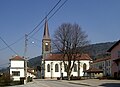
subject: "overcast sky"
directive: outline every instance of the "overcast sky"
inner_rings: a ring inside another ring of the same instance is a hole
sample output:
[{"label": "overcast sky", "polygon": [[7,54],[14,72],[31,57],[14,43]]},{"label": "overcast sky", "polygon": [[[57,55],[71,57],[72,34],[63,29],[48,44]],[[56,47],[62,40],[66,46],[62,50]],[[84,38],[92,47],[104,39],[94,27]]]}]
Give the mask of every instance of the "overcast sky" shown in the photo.
[{"label": "overcast sky", "polygon": [[[62,8],[48,21],[51,39],[54,32],[57,28],[59,26],[63,23],[67,22],[72,23],[76,23],[80,25],[83,31],[85,31],[88,36],[88,40],[90,40],[92,44],[93,43],[97,43],[108,42],[116,41],[120,39],[120,0],[68,0]],[[33,30],[37,24],[39,24],[45,16],[53,7],[59,0],[0,0],[0,37],[2,37],[7,43],[9,45],[15,42],[17,43],[11,46],[11,48],[17,52],[20,56],[23,56],[24,52],[24,35],[27,34]],[[31,58],[34,57],[41,55],[41,43],[43,32],[43,26],[41,26],[45,23],[43,21],[42,23],[36,30],[40,29],[33,37],[28,40],[27,56]],[[8,63],[11,56],[15,55],[14,51],[13,53],[9,48],[3,49],[7,46],[1,41],[3,40],[0,40],[0,65],[5,66],[2,64],[4,64]],[[59,4],[52,12],[48,17],[49,18],[55,11],[65,0],[62,0]]]}]

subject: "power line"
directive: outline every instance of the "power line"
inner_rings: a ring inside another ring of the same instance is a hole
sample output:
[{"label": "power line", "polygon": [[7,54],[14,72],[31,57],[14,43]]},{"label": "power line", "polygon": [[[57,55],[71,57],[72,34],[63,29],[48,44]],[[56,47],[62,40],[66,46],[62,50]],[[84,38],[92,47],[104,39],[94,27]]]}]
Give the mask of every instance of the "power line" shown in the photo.
[{"label": "power line", "polygon": [[18,55],[18,53],[11,48],[0,35],[0,38],[7,47],[14,53]]},{"label": "power line", "polygon": [[[61,1],[62,0],[59,0],[55,5],[48,13],[41,21],[32,31],[28,33],[28,35],[32,34],[33,33],[33,34],[34,35],[30,36],[30,38],[32,37],[44,26],[42,25],[34,34],[33,31],[34,32],[45,19],[46,17],[50,15],[50,14],[58,5]],[[12,49],[11,48],[11,46],[15,44],[24,38],[24,36],[22,36],[22,37],[11,44],[10,45],[6,44],[7,46],[3,48],[0,49],[0,51],[5,50],[3,49],[9,48],[9,49],[13,50],[14,53],[17,53]],[[48,19],[49,21],[59,10],[68,0],[65,0],[60,6]]]},{"label": "power line", "polygon": [[[9,47],[10,47],[15,44],[17,43],[25,37],[23,35],[22,37],[16,40],[16,41],[9,45]],[[8,46],[5,47],[0,49],[0,51],[4,50],[8,48]]]},{"label": "power line", "polygon": [[49,20],[57,13],[68,0],[65,0],[59,7],[48,19]]},{"label": "power line", "polygon": [[[68,0],[65,0],[55,11],[48,19],[48,21],[57,13]],[[38,31],[45,25],[43,24],[37,31],[32,34],[29,38],[32,38],[37,32],[38,34]],[[45,18],[44,17],[44,19],[45,19]]]},{"label": "power line", "polygon": [[30,38],[39,42],[42,41],[34,37],[32,37]]},{"label": "power line", "polygon": [[[59,0],[55,5],[48,13],[46,16],[46,17],[43,18],[40,22],[32,31],[28,33],[28,35],[32,34],[39,26],[45,19],[49,14],[50,16],[50,14],[58,5],[61,1],[62,0]],[[24,38],[24,36],[21,36],[23,37],[19,39],[14,42],[6,47],[0,49],[0,51],[1,51],[9,47],[10,47],[18,42]]]},{"label": "power line", "polygon": [[28,35],[32,34],[39,26],[45,19],[49,14],[50,16],[50,14],[57,6],[61,1],[62,0],[59,0],[55,5],[48,13],[46,16],[46,17],[43,18],[37,26],[35,26],[35,27],[32,31],[28,33]]}]

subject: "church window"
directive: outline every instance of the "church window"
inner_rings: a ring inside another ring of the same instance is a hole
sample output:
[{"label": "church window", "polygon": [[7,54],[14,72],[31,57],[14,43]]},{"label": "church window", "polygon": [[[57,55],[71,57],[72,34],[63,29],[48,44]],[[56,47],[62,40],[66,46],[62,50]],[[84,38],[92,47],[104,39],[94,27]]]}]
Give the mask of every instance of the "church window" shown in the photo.
[{"label": "church window", "polygon": [[74,72],[77,72],[77,66],[78,65],[74,64]]},{"label": "church window", "polygon": [[58,64],[55,64],[55,72],[59,72],[59,69]]},{"label": "church window", "polygon": [[47,72],[50,72],[50,64],[48,64],[47,67]]},{"label": "church window", "polygon": [[84,62],[83,67],[83,71],[85,71],[87,66]]}]

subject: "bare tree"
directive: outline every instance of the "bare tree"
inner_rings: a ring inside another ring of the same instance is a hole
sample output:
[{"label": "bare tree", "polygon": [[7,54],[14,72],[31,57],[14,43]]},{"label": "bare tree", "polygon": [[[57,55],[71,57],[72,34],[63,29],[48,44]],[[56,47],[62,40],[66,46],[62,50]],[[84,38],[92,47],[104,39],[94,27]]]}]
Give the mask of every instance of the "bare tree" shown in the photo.
[{"label": "bare tree", "polygon": [[78,54],[80,54],[82,50],[80,48],[88,44],[87,36],[84,31],[83,32],[78,24],[63,23],[62,25],[58,27],[58,28],[55,32],[53,42],[54,47],[60,52],[61,52],[62,56],[65,69],[66,69],[68,80],[70,80],[71,73],[75,63],[76,59],[78,56]]}]

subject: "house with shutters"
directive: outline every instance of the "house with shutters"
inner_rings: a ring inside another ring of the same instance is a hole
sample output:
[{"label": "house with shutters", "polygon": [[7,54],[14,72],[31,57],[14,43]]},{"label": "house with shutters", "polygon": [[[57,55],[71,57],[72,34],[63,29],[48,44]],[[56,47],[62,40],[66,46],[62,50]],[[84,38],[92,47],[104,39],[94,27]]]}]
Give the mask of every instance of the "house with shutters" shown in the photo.
[{"label": "house with shutters", "polygon": [[[93,61],[91,65],[92,68],[95,68],[100,70],[101,68],[102,72],[101,74],[97,73],[96,76],[97,77],[107,76],[111,76],[111,56],[109,55],[104,57],[103,56]],[[95,69],[95,71],[96,71],[96,70]]]},{"label": "house with shutters", "polygon": [[[42,65],[41,74],[43,78],[52,78],[63,77],[67,76],[66,70],[64,66],[62,54],[58,53],[52,53],[51,46],[51,39],[49,33],[48,25],[47,18],[45,21],[44,30],[42,42]],[[71,74],[73,76],[84,76],[84,72],[82,71],[89,69],[90,65],[90,63],[91,59],[88,54],[78,54],[79,57],[76,58],[76,63],[75,61],[74,67]],[[68,60],[65,60],[66,64]]]}]

